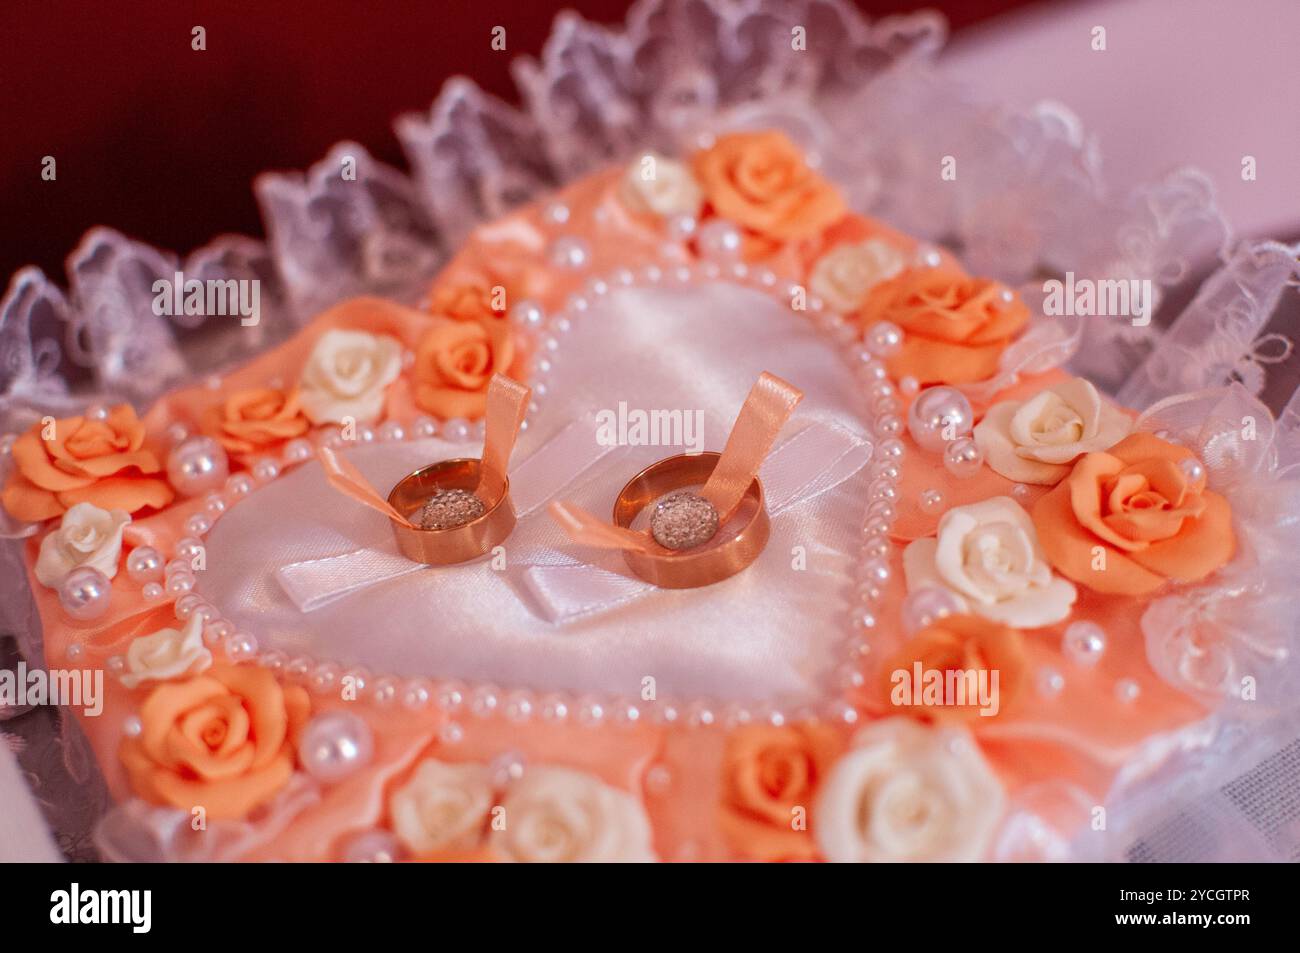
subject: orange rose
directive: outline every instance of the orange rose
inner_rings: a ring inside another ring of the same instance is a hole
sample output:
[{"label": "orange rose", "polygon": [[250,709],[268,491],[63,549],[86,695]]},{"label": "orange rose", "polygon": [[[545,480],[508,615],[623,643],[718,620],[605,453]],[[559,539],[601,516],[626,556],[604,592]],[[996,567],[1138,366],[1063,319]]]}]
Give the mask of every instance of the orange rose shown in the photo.
[{"label": "orange rose", "polygon": [[859,312],[859,322],[866,328],[880,321],[891,321],[905,332],[901,349],[886,362],[892,377],[914,376],[921,384],[964,384],[993,377],[1003,350],[1028,321],[1029,310],[1016,294],[1008,302],[1001,299],[1004,286],[992,280],[968,277],[951,268],[924,268],[909,270],[876,286],[868,295]]},{"label": "orange rose", "polygon": [[485,281],[471,281],[473,282],[440,284],[433,290],[429,306],[429,312],[459,321],[500,320],[505,319],[505,309],[498,310],[493,305],[494,291]]},{"label": "orange rose", "polygon": [[693,156],[693,170],[714,213],[731,220],[746,231],[745,257],[760,257],[774,250],[777,244],[814,237],[844,216],[847,208],[835,187],[808,167],[800,150],[783,133],[773,132],[724,134],[711,148]]},{"label": "orange rose", "polygon": [[201,805],[211,819],[239,819],[281,790],[294,771],[295,755],[291,740],[307,719],[309,704],[306,692],[299,686],[282,687],[268,670],[247,664],[216,668],[186,681],[167,683],[153,690],[138,712],[143,728],[139,736],[125,740],[119,754],[136,794],[153,803],[166,804],[187,811]]},{"label": "orange rose", "polygon": [[[965,680],[966,704],[958,705],[953,697],[941,697],[938,703],[917,691],[925,686],[915,684],[915,665],[920,662],[922,678],[931,670],[943,673],[946,686],[948,672],[975,672],[991,693],[993,689],[992,673],[997,672],[997,696],[991,702],[999,713],[1013,703],[1025,686],[1027,665],[1023,636],[1020,631],[974,615],[951,615],[940,619],[914,636],[883,665],[881,672],[881,693],[886,707],[925,718],[966,720],[997,716],[980,714],[983,707],[978,696],[978,684]],[[905,695],[896,695],[905,684],[907,691]]]},{"label": "orange rose", "polygon": [[80,416],[53,421],[47,427],[38,423],[16,440],[12,448],[15,470],[3,493],[4,507],[17,519],[31,522],[56,517],[77,503],[90,503],[103,509],[118,509],[133,513],[146,507],[160,508],[171,502],[175,495],[164,478],[149,476],[163,469],[155,453],[144,448],[145,429],[131,406],[123,404],[112,409],[104,420],[93,420]]},{"label": "orange rose", "polygon": [[1160,588],[1168,578],[1185,583],[1200,580],[1230,560],[1236,551],[1229,504],[1222,496],[1205,489],[1205,473],[1190,451],[1143,432],[1132,434],[1106,452],[1088,453],[1079,459],[1068,476],[1034,505],[1032,516],[1047,558],[1063,575],[1094,590],[1111,594],[1144,595]]},{"label": "orange rose", "polygon": [[440,321],[425,334],[417,349],[414,370],[414,396],[419,408],[441,418],[462,417],[472,419],[482,417],[485,410],[487,385],[494,372],[507,373],[514,358],[514,344],[509,330],[503,323],[475,321]]},{"label": "orange rose", "polygon": [[209,410],[204,429],[216,439],[232,454],[245,455],[267,450],[289,439],[300,436],[309,429],[310,423],[300,410],[297,391],[286,391],[274,388],[254,388],[236,393]]},{"label": "orange rose", "polygon": [[814,722],[793,726],[746,726],[731,733],[728,738],[723,763],[722,790],[719,821],[724,834],[738,852],[761,861],[805,861],[817,859],[818,851],[807,825],[817,787],[825,777],[842,747],[834,730]]}]

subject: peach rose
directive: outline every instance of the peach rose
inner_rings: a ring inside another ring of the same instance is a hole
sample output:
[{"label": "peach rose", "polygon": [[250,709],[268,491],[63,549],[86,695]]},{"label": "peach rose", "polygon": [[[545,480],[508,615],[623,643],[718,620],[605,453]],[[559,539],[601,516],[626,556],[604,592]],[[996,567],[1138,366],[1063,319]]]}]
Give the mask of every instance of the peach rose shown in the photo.
[{"label": "peach rose", "polygon": [[3,492],[3,505],[16,520],[35,521],[57,517],[78,503],[90,503],[104,510],[122,510],[132,514],[147,507],[161,508],[171,502],[175,494],[164,478],[152,476],[163,468],[154,452],[144,448],[145,428],[132,407],[125,404],[114,407],[102,421],[79,416],[52,421],[47,425],[38,423],[15,440],[12,449],[15,470]]},{"label": "peach rose", "polygon": [[736,223],[746,231],[745,257],[759,257],[774,250],[777,244],[812,238],[844,216],[847,207],[834,186],[807,166],[800,149],[779,131],[730,133],[719,138],[713,147],[693,156],[693,171],[713,212]]},{"label": "peach rose", "polygon": [[1030,311],[1017,294],[1008,301],[1003,299],[1004,286],[992,280],[965,276],[952,268],[911,269],[872,288],[859,312],[859,321],[865,328],[881,321],[891,321],[904,331],[903,347],[886,361],[893,378],[913,376],[922,384],[964,384],[989,378],[996,372],[1001,354],[1011,340],[1027,323]]},{"label": "peach rose", "polygon": [[487,386],[494,372],[507,373],[514,358],[514,342],[505,323],[478,321],[440,321],[425,334],[417,349],[413,373],[415,401],[420,408],[440,418],[462,417],[472,419],[482,417],[485,411]]},{"label": "peach rose", "polygon": [[[989,700],[990,717],[1006,708],[1018,697],[1025,685],[1027,666],[1023,636],[1020,631],[974,615],[950,615],[921,630],[884,663],[881,672],[882,699],[889,709],[932,719],[979,720],[983,707],[978,697],[968,691],[965,705],[951,704],[954,698],[944,698],[941,703],[916,692],[914,681],[915,665],[919,662],[923,673],[935,671],[945,674],[949,672],[975,672],[977,678],[983,677],[989,690],[993,689],[992,672],[997,672],[997,695]],[[976,687],[967,681],[967,689]],[[905,677],[908,691],[903,691]]]},{"label": "peach rose", "polygon": [[311,425],[301,410],[296,389],[288,391],[275,388],[252,388],[234,394],[209,410],[203,429],[220,442],[225,449],[234,455],[247,455],[269,450],[287,440],[304,434]]},{"label": "peach rose", "polygon": [[842,746],[833,730],[815,723],[792,726],[748,726],[729,734],[723,764],[722,794],[719,821],[726,838],[740,854],[762,861],[807,861],[817,859],[817,846],[807,827],[816,791]]},{"label": "peach rose", "polygon": [[185,681],[165,684],[153,689],[139,709],[143,732],[124,741],[119,754],[135,792],[147,801],[169,805],[187,811],[203,806],[209,819],[238,819],[268,800],[286,784],[294,771],[295,753],[291,740],[306,720],[310,702],[301,686],[281,686],[270,672],[259,667],[242,665],[219,667]]},{"label": "peach rose", "polygon": [[428,310],[433,314],[459,321],[503,320],[506,316],[504,294],[500,310],[493,306],[495,294],[492,286],[484,280],[459,283],[446,283],[438,285],[433,289]]},{"label": "peach rose", "polygon": [[1181,582],[1197,582],[1228,562],[1236,551],[1229,504],[1222,496],[1205,489],[1205,470],[1190,451],[1143,432],[1132,434],[1106,452],[1088,453],[1077,461],[1069,475],[1035,504],[1032,515],[1047,558],[1062,574],[1094,590],[1111,594],[1142,595],[1155,591],[1170,579]]}]

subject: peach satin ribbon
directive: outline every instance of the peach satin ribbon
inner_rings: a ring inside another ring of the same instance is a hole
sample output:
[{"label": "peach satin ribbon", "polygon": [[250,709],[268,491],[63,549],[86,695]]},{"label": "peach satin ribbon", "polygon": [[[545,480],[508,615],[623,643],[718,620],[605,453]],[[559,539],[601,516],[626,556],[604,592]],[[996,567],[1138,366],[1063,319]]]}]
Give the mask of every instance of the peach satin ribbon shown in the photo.
[{"label": "peach satin ribbon", "polygon": [[[803,396],[801,391],[775,375],[763,372],[744,402],[717,464],[700,493],[718,512],[721,526],[730,519],[759,470],[780,431]],[[648,531],[637,531],[604,522],[577,505],[564,501],[554,501],[549,508],[551,515],[573,541],[598,548],[664,553],[669,552],[655,542]]]}]

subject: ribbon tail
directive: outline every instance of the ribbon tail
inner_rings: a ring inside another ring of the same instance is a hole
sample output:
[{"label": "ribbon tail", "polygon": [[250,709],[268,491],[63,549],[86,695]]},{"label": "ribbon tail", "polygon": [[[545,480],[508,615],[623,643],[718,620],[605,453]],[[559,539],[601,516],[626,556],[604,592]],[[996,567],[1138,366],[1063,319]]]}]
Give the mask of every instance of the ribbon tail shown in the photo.
[{"label": "ribbon tail", "polygon": [[604,611],[638,597],[655,588],[652,584],[618,573],[583,564],[558,566],[530,566],[521,574],[521,587],[540,608],[542,617],[550,623],[561,623],[586,615]]},{"label": "ribbon tail", "polygon": [[604,522],[575,504],[564,501],[553,501],[547,510],[573,542],[599,548],[625,550],[646,550],[651,544],[648,535]]},{"label": "ribbon tail", "polygon": [[381,496],[351,462],[328,447],[320,447],[317,451],[317,456],[325,473],[327,480],[334,489],[357,502],[381,513],[390,519],[408,527],[414,527],[406,516],[400,513]]},{"label": "ribbon tail", "polygon": [[291,563],[276,570],[277,581],[288,597],[302,613],[308,613],[324,607],[342,598],[377,584],[406,575],[427,567],[395,553],[378,549],[360,549],[334,556]]}]

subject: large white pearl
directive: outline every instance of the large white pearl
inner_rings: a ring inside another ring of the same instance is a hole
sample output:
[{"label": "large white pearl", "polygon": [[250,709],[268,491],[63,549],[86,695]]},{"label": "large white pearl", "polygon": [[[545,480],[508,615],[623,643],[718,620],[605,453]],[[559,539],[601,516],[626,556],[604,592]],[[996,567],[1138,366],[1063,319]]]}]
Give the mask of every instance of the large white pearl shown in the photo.
[{"label": "large white pearl", "polygon": [[71,618],[81,621],[89,621],[99,618],[107,612],[111,596],[111,582],[101,571],[89,566],[81,566],[70,571],[58,588],[58,598],[63,609]]},{"label": "large white pearl", "polygon": [[903,601],[901,609],[902,622],[905,633],[914,634],[930,626],[943,617],[962,612],[962,607],[954,595],[945,589],[934,586],[922,586],[909,593]]},{"label": "large white pearl", "polygon": [[163,575],[164,560],[161,554],[157,549],[147,546],[140,546],[131,550],[127,558],[126,565],[128,577],[134,581],[141,584],[162,579]]},{"label": "large white pearl", "polygon": [[215,439],[205,436],[196,436],[183,441],[169,453],[167,461],[168,480],[182,497],[192,497],[220,489],[228,476],[229,466],[226,452]]},{"label": "large white pearl", "polygon": [[299,742],[298,753],[302,766],[311,776],[325,784],[336,783],[366,765],[373,757],[373,737],[369,726],[357,715],[344,711],[330,711],[316,716],[304,728]]},{"label": "large white pearl", "polygon": [[957,389],[947,386],[938,386],[925,389],[913,401],[908,412],[908,429],[913,439],[922,449],[932,452],[941,452],[950,438],[955,440],[969,432],[973,422],[973,413],[969,400]]}]

